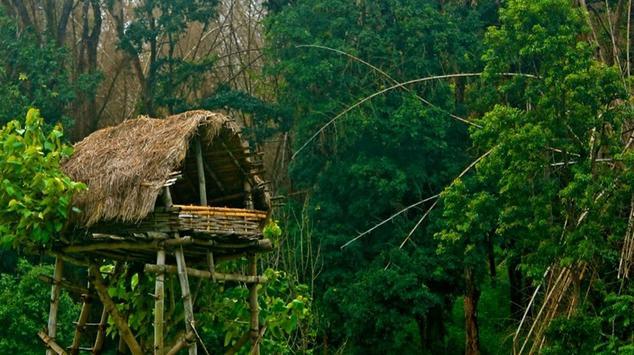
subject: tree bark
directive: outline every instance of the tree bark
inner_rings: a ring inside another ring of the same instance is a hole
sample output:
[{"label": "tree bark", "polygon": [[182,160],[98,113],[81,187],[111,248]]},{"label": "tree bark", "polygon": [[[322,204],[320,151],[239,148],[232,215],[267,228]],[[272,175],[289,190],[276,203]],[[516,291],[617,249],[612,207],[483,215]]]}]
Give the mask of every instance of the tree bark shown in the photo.
[{"label": "tree bark", "polygon": [[480,295],[480,291],[477,286],[473,268],[467,267],[465,269],[465,287],[464,304],[465,326],[465,355],[480,355],[479,332],[477,318],[477,307]]}]

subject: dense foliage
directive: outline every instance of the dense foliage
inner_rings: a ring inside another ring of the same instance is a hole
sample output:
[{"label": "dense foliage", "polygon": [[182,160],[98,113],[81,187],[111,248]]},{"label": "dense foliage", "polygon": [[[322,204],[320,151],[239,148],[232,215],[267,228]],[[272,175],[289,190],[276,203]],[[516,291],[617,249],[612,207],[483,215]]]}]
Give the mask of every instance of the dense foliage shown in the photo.
[{"label": "dense foliage", "polygon": [[19,117],[24,117],[29,107],[38,107],[45,118],[60,120],[67,124],[71,124],[70,118],[65,115],[65,108],[75,97],[75,89],[69,82],[69,74],[64,62],[68,59],[66,50],[57,46],[53,41],[37,42],[35,34],[30,31],[19,31],[15,20],[7,15],[4,10],[0,7],[0,124]]},{"label": "dense foliage", "polygon": [[[399,250],[399,246],[424,212],[422,208],[409,213],[342,250],[341,246],[357,234],[402,208],[439,192],[467,163],[465,154],[466,128],[447,113],[467,113],[464,100],[465,80],[452,80],[432,81],[385,94],[348,113],[321,133],[318,140],[307,146],[293,161],[290,172],[295,189],[307,189],[306,202],[292,208],[303,208],[312,225],[313,250],[320,250],[320,273],[315,282],[322,335],[329,346],[338,347],[344,345],[357,352],[415,352],[422,348],[444,352],[450,347],[443,338],[452,297],[459,291],[456,282],[459,273],[450,256],[436,254],[433,237],[421,226],[413,236],[416,247]],[[329,119],[364,97],[404,80],[453,72],[468,72],[477,67],[481,44],[480,38],[492,5],[486,4],[473,8],[430,1],[353,2],[333,0],[329,1],[298,1],[275,12],[268,19],[272,61],[269,71],[282,79],[280,99],[282,105],[293,109],[292,129],[298,150]],[[370,67],[350,57],[358,57],[380,69]],[[315,275],[303,275],[308,280]]]},{"label": "dense foliage", "polygon": [[[53,271],[52,265],[42,265],[34,266],[23,260],[19,264],[15,274],[0,274],[0,321],[2,325],[0,329],[0,354],[37,354],[42,353],[42,346],[37,340],[37,332],[43,328],[47,321],[50,295],[50,287],[37,278],[41,275],[51,275]],[[67,343],[71,341],[74,328],[74,322],[79,311],[79,305],[65,292],[60,296],[59,332],[60,342]]]},{"label": "dense foliage", "polygon": [[[260,287],[260,323],[265,334],[261,343],[262,353],[426,354],[535,353],[554,354],[633,353],[634,193],[631,79],[632,2],[611,0],[382,0],[167,1],[27,0],[0,2],[0,123],[5,124],[0,133],[0,243],[44,251],[51,238],[64,230],[71,194],[83,188],[60,173],[59,162],[71,153],[56,122],[75,126],[73,138],[79,139],[104,124],[104,117],[117,122],[140,113],[161,116],[194,108],[225,110],[242,120],[247,138],[263,147],[265,167],[270,170],[278,205],[264,231],[276,249],[261,261],[270,282]],[[36,282],[38,274],[51,274],[47,259],[24,261],[14,251],[0,250],[0,342],[0,353],[39,353],[34,334],[45,324],[49,288]],[[239,282],[203,283],[192,287],[199,335],[211,354],[224,352],[248,340],[248,288]],[[153,277],[134,263],[104,264],[102,270],[112,295],[145,350],[152,346]],[[177,294],[168,294],[166,336],[174,341],[182,330],[183,305]],[[60,342],[67,344],[79,300],[61,296]],[[222,272],[245,271],[245,259],[220,264]],[[64,274],[74,281],[86,279],[83,271],[71,269]],[[110,323],[107,346],[116,348],[116,327]]]}]

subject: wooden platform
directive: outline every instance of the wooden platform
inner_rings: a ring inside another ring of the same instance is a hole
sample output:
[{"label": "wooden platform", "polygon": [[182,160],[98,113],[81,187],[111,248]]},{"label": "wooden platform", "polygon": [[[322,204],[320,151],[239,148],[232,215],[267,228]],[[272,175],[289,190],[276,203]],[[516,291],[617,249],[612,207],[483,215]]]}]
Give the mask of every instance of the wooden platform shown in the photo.
[{"label": "wooden platform", "polygon": [[155,261],[157,250],[168,249],[182,246],[189,262],[194,265],[198,263],[203,264],[207,263],[207,255],[211,252],[220,259],[252,252],[260,252],[272,250],[272,243],[264,238],[261,231],[267,217],[267,212],[255,210],[218,207],[175,205],[168,209],[159,209],[137,223],[103,223],[92,226],[88,229],[80,229],[68,234],[67,239],[58,241],[53,249],[57,251],[79,259],[106,257],[116,260],[151,263]]}]

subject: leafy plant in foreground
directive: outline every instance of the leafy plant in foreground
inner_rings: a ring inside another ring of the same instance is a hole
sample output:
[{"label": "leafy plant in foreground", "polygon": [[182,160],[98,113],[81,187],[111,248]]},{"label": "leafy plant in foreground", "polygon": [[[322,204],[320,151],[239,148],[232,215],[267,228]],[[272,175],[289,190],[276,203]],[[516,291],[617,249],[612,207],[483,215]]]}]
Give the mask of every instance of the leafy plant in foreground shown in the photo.
[{"label": "leafy plant in foreground", "polygon": [[57,125],[46,134],[43,119],[37,109],[29,109],[24,124],[16,120],[10,121],[0,131],[0,206],[4,206],[0,211],[0,244],[6,246],[46,247],[52,238],[63,230],[70,210],[70,203],[73,193],[84,189],[85,185],[73,181],[61,171],[60,164],[61,160],[70,156],[73,149],[62,142],[63,133],[61,125]]}]

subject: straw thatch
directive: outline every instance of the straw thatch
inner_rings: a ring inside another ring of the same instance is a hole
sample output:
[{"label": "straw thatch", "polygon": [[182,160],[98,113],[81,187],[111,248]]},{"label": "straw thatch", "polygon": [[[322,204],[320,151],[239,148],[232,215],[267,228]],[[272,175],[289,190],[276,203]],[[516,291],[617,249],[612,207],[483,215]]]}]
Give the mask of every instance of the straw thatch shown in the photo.
[{"label": "straw thatch", "polygon": [[[209,150],[215,140],[222,140],[222,146],[232,145],[231,149],[239,152],[240,163],[247,165],[248,159],[244,153],[247,146],[240,138],[238,125],[223,114],[206,111],[191,111],[163,119],[156,119],[144,117],[126,121],[116,126],[97,131],[75,145],[75,151],[72,157],[62,165],[63,170],[73,179],[87,184],[88,190],[75,196],[72,204],[82,210],[75,222],[83,226],[89,226],[99,222],[115,220],[121,222],[132,222],[141,220],[152,212],[162,188],[173,172],[182,168],[192,139],[196,135],[200,136],[204,150]],[[235,175],[235,171],[229,173]]]}]

